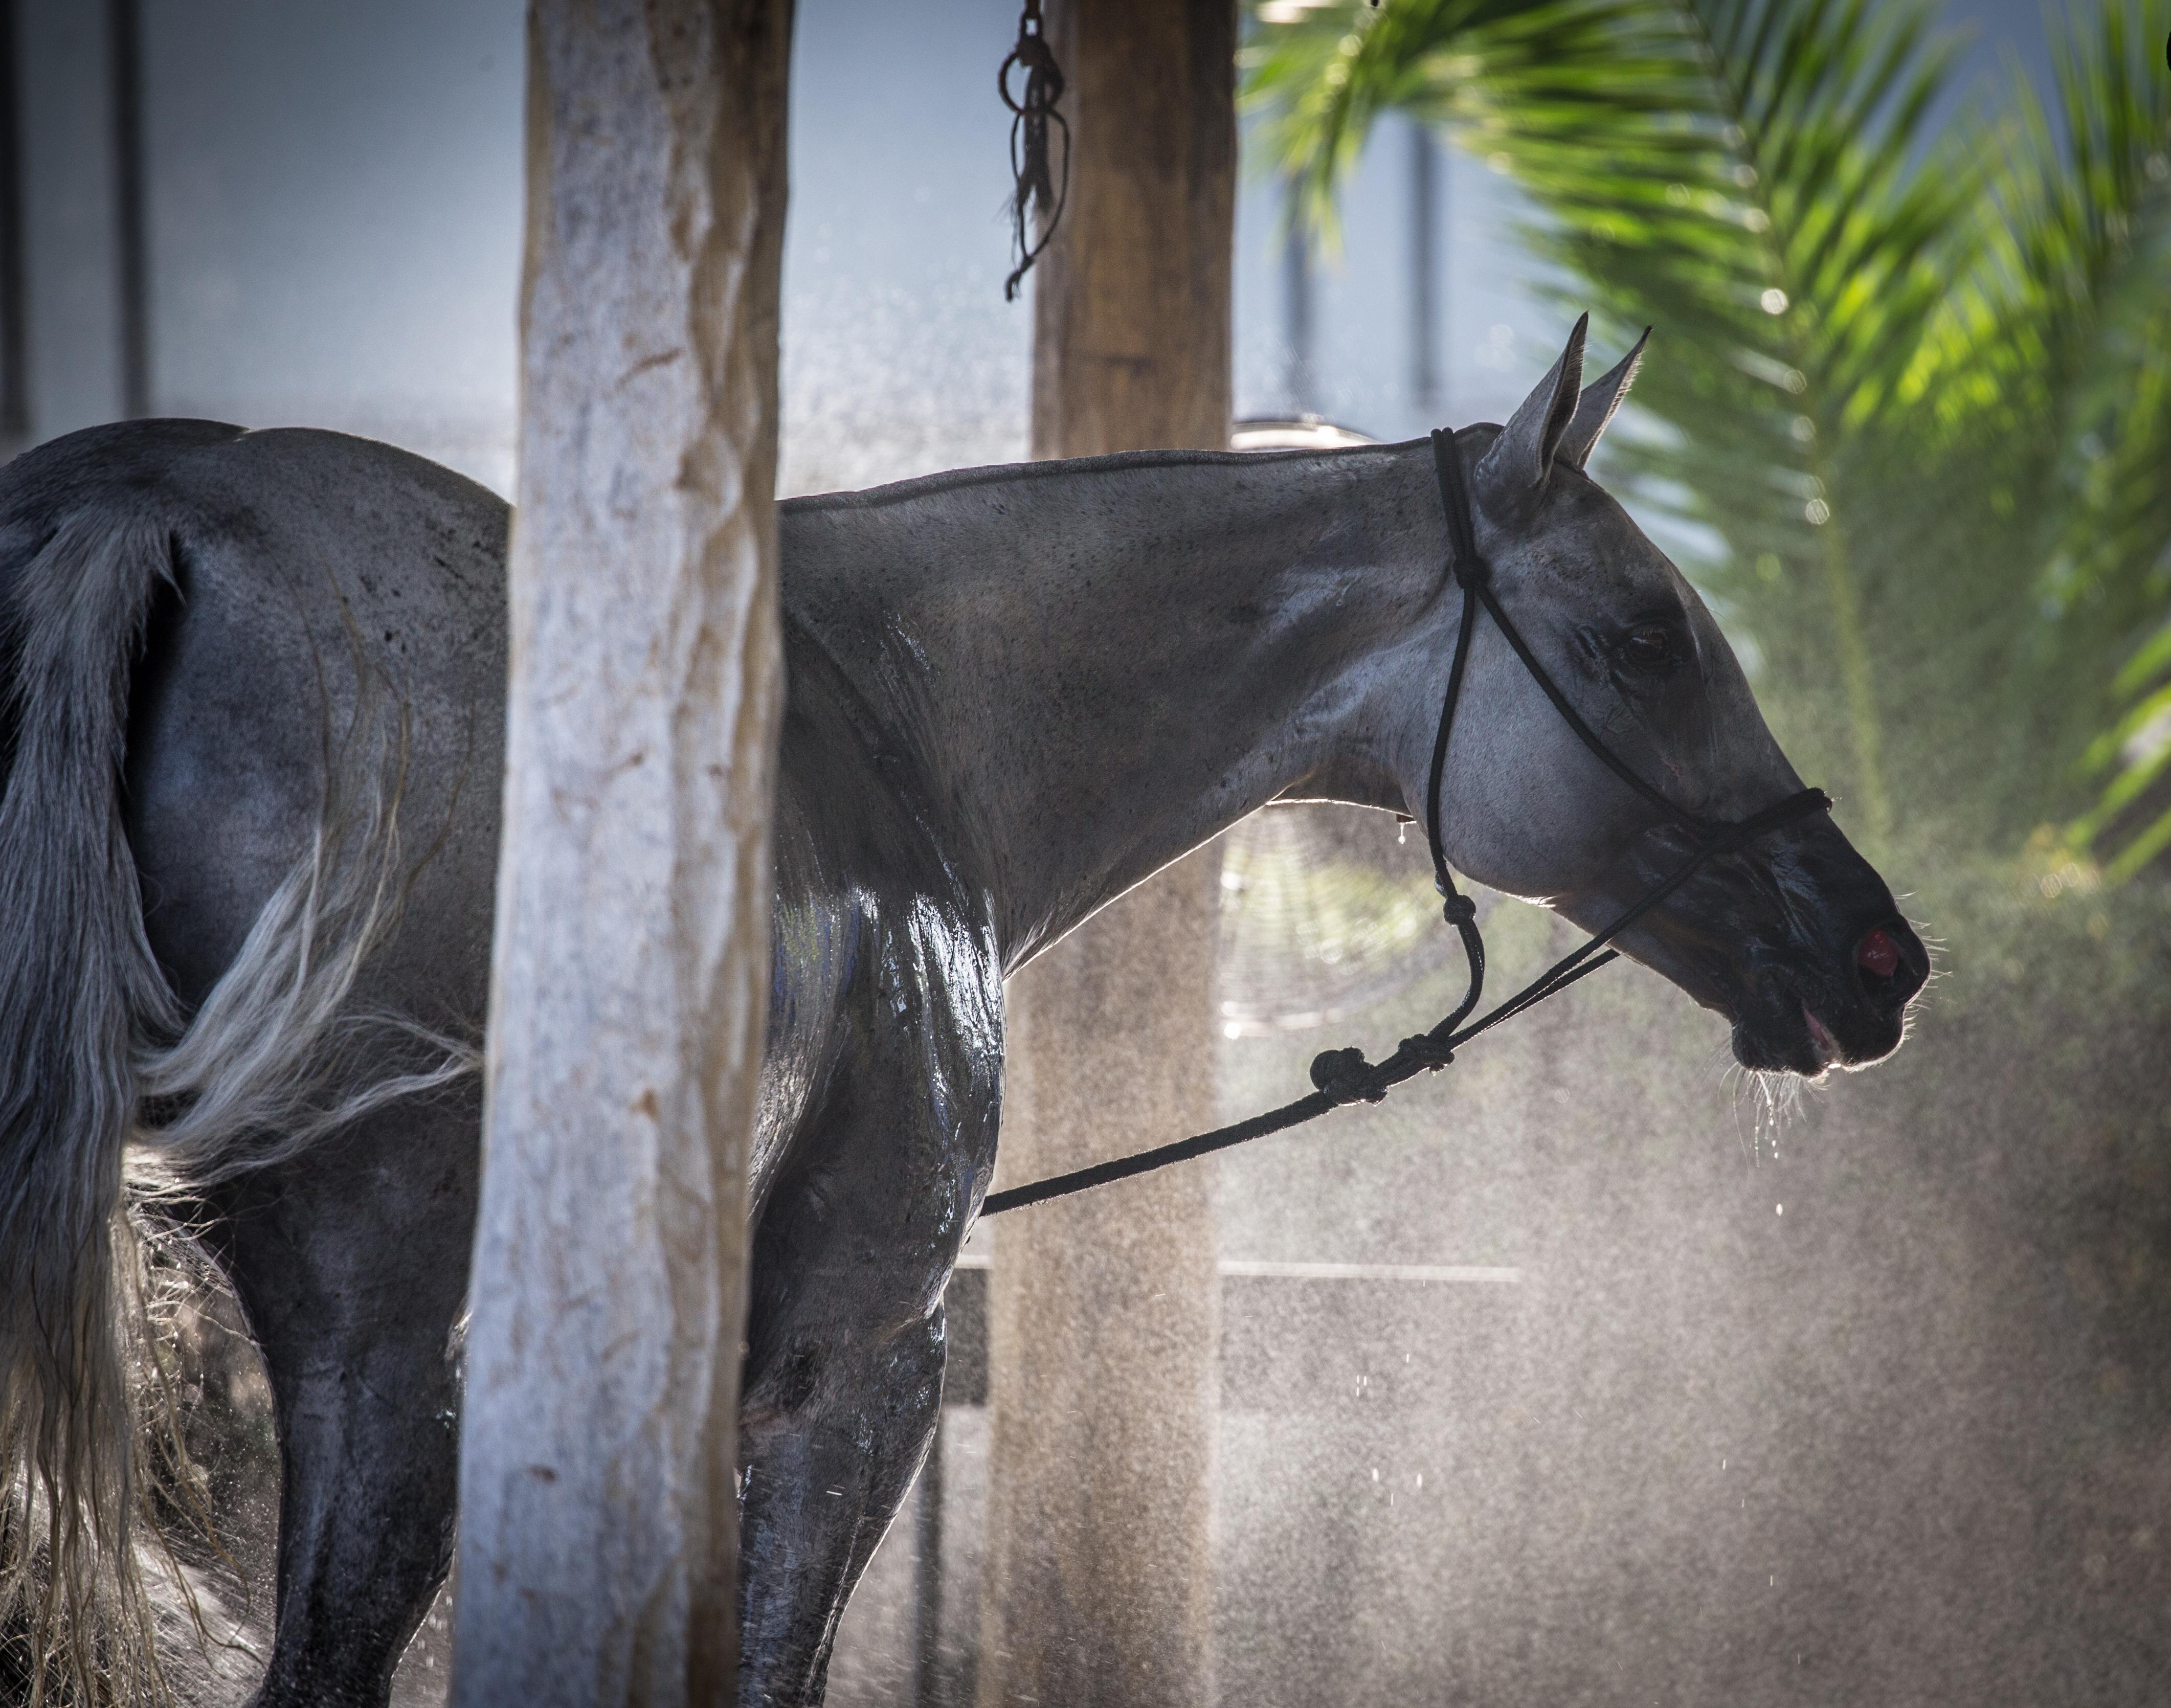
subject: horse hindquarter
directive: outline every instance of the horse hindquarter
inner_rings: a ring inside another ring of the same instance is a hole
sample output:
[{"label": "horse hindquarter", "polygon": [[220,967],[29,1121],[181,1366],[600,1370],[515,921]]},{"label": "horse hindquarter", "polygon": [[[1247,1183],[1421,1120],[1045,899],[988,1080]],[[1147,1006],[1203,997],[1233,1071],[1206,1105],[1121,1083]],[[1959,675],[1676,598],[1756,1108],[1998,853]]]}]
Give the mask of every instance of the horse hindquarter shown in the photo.
[{"label": "horse hindquarter", "polygon": [[[149,1665],[149,1614],[137,1561],[149,1454],[142,1431],[169,1402],[162,1384],[131,1389],[148,1357],[129,1171],[214,1206],[330,1132],[464,1075],[480,1014],[481,977],[446,980],[442,965],[485,964],[496,790],[415,785],[420,772],[460,773],[443,760],[444,694],[417,703],[387,660],[405,640],[372,602],[372,552],[415,506],[373,475],[421,485],[486,543],[494,500],[411,458],[324,435],[259,435],[200,423],[147,423],[91,431],[25,454],[0,474],[0,618],[4,616],[12,758],[0,806],[0,1454],[13,1475],[0,1495],[0,1624],[36,1632],[37,1666],[55,1684],[71,1674],[87,1700],[137,1699]],[[473,761],[490,775],[501,648],[486,613],[473,678],[489,684],[481,709],[464,708]],[[245,1301],[268,1347],[290,1287]],[[346,477],[347,517],[327,502],[325,477]],[[451,1143],[473,1164],[473,1108]],[[357,998],[391,1023],[358,1024]],[[425,578],[443,567],[409,549]],[[442,1369],[442,1330],[426,1361]]]}]

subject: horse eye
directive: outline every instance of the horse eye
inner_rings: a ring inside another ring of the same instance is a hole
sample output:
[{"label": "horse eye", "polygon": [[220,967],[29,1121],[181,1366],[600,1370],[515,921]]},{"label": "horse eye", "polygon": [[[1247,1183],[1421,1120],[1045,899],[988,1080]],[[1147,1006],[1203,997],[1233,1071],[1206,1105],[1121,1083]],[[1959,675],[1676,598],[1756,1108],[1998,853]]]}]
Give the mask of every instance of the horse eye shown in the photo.
[{"label": "horse eye", "polygon": [[1641,668],[1662,668],[1671,661],[1673,651],[1672,635],[1664,627],[1651,624],[1631,631],[1625,639],[1622,650],[1627,661]]}]

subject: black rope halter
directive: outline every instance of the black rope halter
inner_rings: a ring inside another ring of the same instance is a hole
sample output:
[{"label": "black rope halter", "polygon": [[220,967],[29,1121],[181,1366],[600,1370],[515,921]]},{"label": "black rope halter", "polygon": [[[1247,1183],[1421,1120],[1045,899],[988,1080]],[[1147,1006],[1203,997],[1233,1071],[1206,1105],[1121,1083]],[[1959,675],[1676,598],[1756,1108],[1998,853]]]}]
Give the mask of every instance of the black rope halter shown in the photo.
[{"label": "black rope halter", "polygon": [[[1310,1067],[1314,1093],[1226,1127],[989,1196],[980,1213],[991,1215],[1118,1181],[1288,1129],[1351,1102],[1380,1102],[1391,1089],[1420,1074],[1448,1067],[1463,1044],[1618,958],[1608,944],[1683,886],[1709,859],[1742,849],[1766,833],[1831,808],[1830,798],[1820,789],[1805,789],[1739,821],[1700,817],[1678,806],[1608,747],[1568,699],[1503,608],[1491,586],[1490,567],[1478,550],[1471,499],[1453,434],[1440,429],[1430,436],[1451,551],[1448,566],[1463,590],[1463,609],[1426,781],[1425,826],[1445,918],[1460,935],[1468,965],[1467,990],[1455,1009],[1431,1030],[1403,1040],[1392,1055],[1375,1064],[1357,1047],[1322,1051]],[[1525,668],[1584,745],[1632,790],[1690,834],[1696,845],[1689,857],[1590,939],[1475,1021],[1469,1020],[1482,994],[1486,956],[1472,900],[1459,892],[1447,862],[1441,830],[1441,782],[1474,631],[1480,612],[1489,615]]]}]

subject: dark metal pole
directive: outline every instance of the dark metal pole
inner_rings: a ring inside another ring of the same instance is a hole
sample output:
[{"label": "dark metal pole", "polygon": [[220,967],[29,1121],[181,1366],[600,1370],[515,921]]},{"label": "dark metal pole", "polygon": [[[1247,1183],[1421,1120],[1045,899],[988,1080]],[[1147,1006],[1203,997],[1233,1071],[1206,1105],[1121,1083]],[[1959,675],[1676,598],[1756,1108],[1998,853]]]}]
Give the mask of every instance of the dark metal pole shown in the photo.
[{"label": "dark metal pole", "polygon": [[13,0],[0,0],[0,457],[11,456],[26,442],[29,435],[23,211],[21,88],[17,58],[17,8]]},{"label": "dark metal pole", "polygon": [[944,1408],[938,1404],[935,1432],[917,1486],[918,1507],[915,1542],[915,1662],[914,1708],[936,1708],[943,1700],[941,1672],[944,1480],[943,1477]]},{"label": "dark metal pole", "polygon": [[1286,222],[1284,254],[1284,328],[1285,349],[1284,390],[1291,413],[1300,415],[1316,410],[1314,343],[1313,286],[1310,237],[1301,210],[1300,193],[1295,179],[1286,185]]},{"label": "dark metal pole", "polygon": [[1427,127],[1417,123],[1412,129],[1410,232],[1411,254],[1410,343],[1412,393],[1416,404],[1429,409],[1440,403],[1441,388],[1437,354],[1441,338],[1445,303],[1439,272],[1439,217],[1442,186],[1438,147]]},{"label": "dark metal pole", "polygon": [[111,78],[123,415],[138,419],[151,414],[149,291],[142,117],[143,90],[140,0],[109,0],[109,57]]}]

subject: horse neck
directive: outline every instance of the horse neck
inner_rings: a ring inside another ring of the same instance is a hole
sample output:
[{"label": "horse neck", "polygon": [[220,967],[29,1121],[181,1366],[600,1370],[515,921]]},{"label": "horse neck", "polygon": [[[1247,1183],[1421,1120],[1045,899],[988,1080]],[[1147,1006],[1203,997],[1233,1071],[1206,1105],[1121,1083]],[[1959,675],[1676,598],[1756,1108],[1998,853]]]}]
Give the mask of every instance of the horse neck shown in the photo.
[{"label": "horse neck", "polygon": [[1427,612],[1436,608],[1443,535],[1421,447],[1379,448],[1317,456],[1253,458],[1163,452],[991,471],[786,507],[786,598],[876,707],[889,738],[909,748],[947,855],[985,891],[1006,966],[1016,966],[1111,899],[1273,798],[1287,795],[1398,806],[1399,676],[1410,675]]}]

